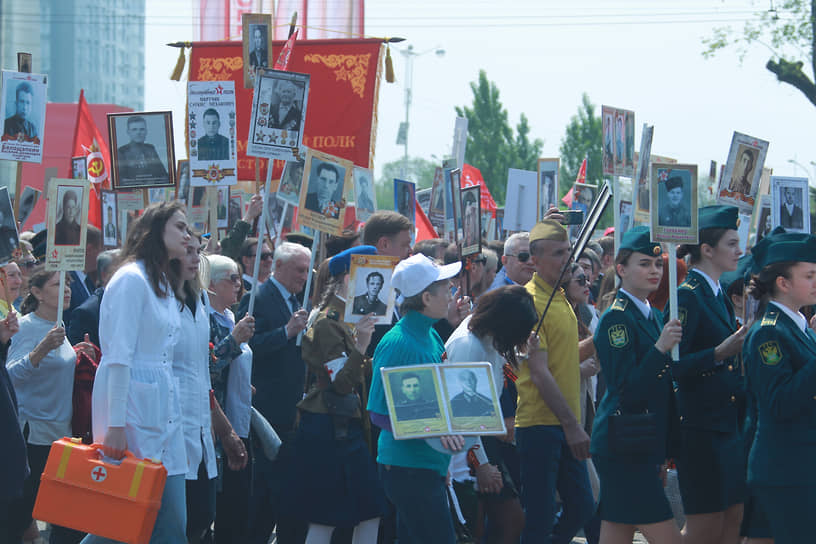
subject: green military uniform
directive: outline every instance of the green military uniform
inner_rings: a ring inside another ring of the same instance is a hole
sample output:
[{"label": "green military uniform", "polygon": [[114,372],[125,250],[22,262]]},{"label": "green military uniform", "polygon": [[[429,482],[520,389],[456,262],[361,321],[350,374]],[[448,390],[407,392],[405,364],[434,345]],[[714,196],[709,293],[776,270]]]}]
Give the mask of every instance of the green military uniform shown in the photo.
[{"label": "green military uniform", "polygon": [[[813,535],[811,516],[816,503],[816,474],[809,467],[816,455],[816,336],[800,313],[798,322],[776,302],[769,302],[762,317],[755,322],[748,334],[743,347],[749,392],[756,401],[758,417],[756,433],[748,461],[748,481],[766,514],[776,544],[809,542]],[[816,262],[816,239],[809,235],[805,241],[773,241],[758,261],[761,266],[782,262]]]},{"label": "green military uniform", "polygon": [[[664,325],[661,311],[649,306],[648,317],[629,294],[619,290],[613,303],[600,319],[594,338],[594,343],[607,384],[607,389],[596,413],[592,435],[591,454],[601,482],[600,515],[602,520],[634,525],[660,522],[672,518],[672,512],[664,492],[658,468],[666,459],[668,440],[673,411],[671,363],[669,354],[661,353],[655,346]],[[611,437],[610,420],[614,414],[642,414],[647,412],[656,414],[657,436],[655,449],[636,455],[624,455],[613,450],[610,444]],[[660,256],[660,245],[649,242],[649,230],[645,227],[636,227],[626,232],[620,249],[629,249],[652,256]]]}]

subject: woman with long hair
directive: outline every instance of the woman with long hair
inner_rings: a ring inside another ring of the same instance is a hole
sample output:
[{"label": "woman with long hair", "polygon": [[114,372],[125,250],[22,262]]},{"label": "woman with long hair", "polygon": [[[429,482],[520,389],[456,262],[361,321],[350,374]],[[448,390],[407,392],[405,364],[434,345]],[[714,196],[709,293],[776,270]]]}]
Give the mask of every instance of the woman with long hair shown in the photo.
[{"label": "woman with long hair", "polygon": [[[537,315],[532,297],[522,285],[500,287],[483,294],[473,314],[465,318],[449,338],[445,346],[449,363],[462,362],[485,361],[490,362],[497,389],[504,381],[504,365],[509,365],[516,372],[518,368],[517,351],[524,351],[531,333],[537,322]],[[487,520],[486,543],[513,543],[519,540],[524,522],[524,515],[519,499],[519,494],[510,475],[510,471],[504,462],[500,442],[513,434],[510,428],[507,437],[483,436],[479,445],[470,449],[474,455],[456,454],[454,466],[462,455],[467,457],[469,467],[475,474],[478,487],[478,498]],[[473,528],[475,541],[481,541],[484,525],[482,517],[478,513]]]},{"label": "woman with long hair", "polygon": [[[179,396],[179,383],[172,373],[173,350],[180,333],[180,312],[175,290],[179,284],[179,262],[186,254],[186,249],[191,239],[182,203],[175,201],[151,205],[131,226],[120,258],[121,264],[107,285],[100,311],[100,337],[102,357],[95,379],[93,395],[93,430],[95,439],[101,442],[104,455],[120,460],[128,450],[139,458],[159,459],[167,471],[167,478],[151,539],[153,543],[186,541],[185,477],[187,466]],[[102,542],[107,540],[90,534],[83,542]]]},{"label": "woman with long hair", "polygon": [[743,435],[744,382],[739,356],[747,328],[737,328],[733,307],[719,282],[722,273],[736,270],[741,252],[738,231],[738,215],[736,206],[705,206],[698,211],[699,244],[679,246],[678,256],[689,255],[690,269],[685,280],[678,288],[678,315],[683,327],[683,338],[679,347],[679,360],[672,364],[672,374],[677,386],[676,395],[680,420],[679,444],[675,458],[686,523],[683,533],[688,543],[713,544],[737,542],[746,492]]},{"label": "woman with long hair", "polygon": [[[681,339],[680,321],[672,320],[664,325],[661,313],[647,302],[648,295],[658,287],[663,270],[660,245],[650,241],[649,229],[635,226],[624,234],[615,262],[615,270],[620,279],[620,287],[613,303],[602,316],[594,337],[595,346],[607,383],[607,388],[595,417],[591,446],[592,459],[600,480],[599,514],[601,519],[600,540],[602,544],[631,544],[635,530],[639,529],[650,542],[680,544],[681,537],[663,487],[667,455],[667,446],[672,410],[671,350]],[[638,422],[644,420],[648,423],[638,427]]]}]

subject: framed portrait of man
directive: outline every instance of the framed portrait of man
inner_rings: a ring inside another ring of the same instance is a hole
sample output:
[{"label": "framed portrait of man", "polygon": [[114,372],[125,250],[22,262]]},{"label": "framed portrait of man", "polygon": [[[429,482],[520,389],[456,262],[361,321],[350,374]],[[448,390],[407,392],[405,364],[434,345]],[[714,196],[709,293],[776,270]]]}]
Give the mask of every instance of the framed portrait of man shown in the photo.
[{"label": "framed portrait of man", "polygon": [[461,257],[472,255],[481,253],[481,212],[480,185],[473,186],[461,189],[462,208],[461,212],[463,219],[463,233],[461,249]]},{"label": "framed portrait of man", "polygon": [[624,124],[625,136],[624,140],[625,150],[623,156],[624,162],[622,175],[630,178],[634,175],[635,161],[634,163],[635,121],[635,115],[634,111],[624,110]]},{"label": "framed portrait of man", "polygon": [[810,233],[810,219],[809,200],[808,179],[795,177],[771,176],[771,218],[772,228],[780,226],[792,232]]},{"label": "framed portrait of man", "polygon": [[353,165],[350,161],[310,149],[306,155],[303,179],[304,183],[301,188],[298,211],[298,221],[301,226],[306,226],[326,233],[338,235],[342,233],[346,203],[344,195],[351,189]]},{"label": "framed portrait of man", "polygon": [[619,227],[621,237],[632,225],[632,213],[633,207],[632,202],[624,200],[620,200],[619,205]]},{"label": "framed portrait of man", "polygon": [[243,64],[244,68],[244,87],[248,89],[254,88],[256,70],[270,67],[270,59],[272,48],[272,40],[273,32],[271,14],[243,13],[242,19]]},{"label": "framed portrait of man", "polygon": [[72,179],[87,179],[87,164],[85,156],[80,156],[76,157],[71,157],[71,165]]},{"label": "framed portrait of man", "polygon": [[19,241],[19,237],[14,215],[12,205],[7,187],[0,187],[0,265],[6,264],[12,261],[18,255]]},{"label": "framed portrait of man", "polygon": [[750,245],[755,245],[773,230],[773,223],[771,205],[771,194],[759,195],[756,209],[752,217],[753,218],[751,230],[754,234],[754,242]]},{"label": "framed portrait of man", "polygon": [[439,365],[444,396],[450,418],[453,431],[459,433],[499,434],[506,433],[492,368],[489,363],[456,363]]},{"label": "framed portrait of man", "polygon": [[279,239],[280,235],[285,208],[290,204],[276,197],[276,193],[270,193],[265,201],[266,211],[265,222],[267,231],[270,239],[275,243]]},{"label": "framed portrait of man", "polygon": [[366,315],[373,314],[377,324],[390,324],[394,313],[395,299],[395,294],[391,286],[391,277],[399,258],[380,255],[353,255],[350,266],[349,275],[349,287],[348,300],[345,311],[344,321],[350,323],[356,323]]},{"label": "framed portrait of man", "polygon": [[450,424],[445,412],[439,376],[435,365],[412,365],[408,366],[381,368],[386,400],[394,436],[397,440],[402,439],[440,436],[449,432]]},{"label": "framed portrait of man", "polygon": [[376,211],[376,200],[372,175],[372,171],[370,169],[354,166],[353,168],[354,190],[354,197],[356,209],[356,216],[359,221],[364,222]]},{"label": "framed portrait of man", "polygon": [[602,106],[602,122],[603,138],[602,161],[603,175],[615,175],[615,170],[614,158],[615,150],[614,130],[615,116],[615,109],[608,106]]},{"label": "framed portrait of man", "polygon": [[177,161],[177,185],[176,187],[175,198],[186,204],[189,191],[190,181],[190,177],[189,160],[186,159]]},{"label": "framed portrait of man", "polygon": [[412,182],[396,179],[394,179],[394,210],[410,220],[412,224],[415,224],[416,190],[416,185]]},{"label": "framed portrait of man", "polygon": [[537,163],[538,179],[537,206],[537,211],[536,220],[539,221],[543,219],[544,215],[550,206],[557,206],[557,201],[559,182],[559,174],[560,158],[539,158]]},{"label": "framed portrait of man", "polygon": [[48,192],[47,223],[47,239],[46,270],[82,270],[84,266],[86,243],[86,236],[89,200],[90,182],[86,180],[53,179],[49,185]]},{"label": "framed portrait of man", "polygon": [[305,159],[286,161],[282,174],[277,193],[277,198],[288,203],[292,206],[298,206],[299,202],[301,189],[304,177]]},{"label": "framed portrait of man", "polygon": [[0,136],[0,159],[24,162],[42,163],[42,157],[46,108],[47,84],[47,75],[8,71],[4,70],[2,74],[2,94],[0,94],[0,111],[3,115],[4,123],[3,132]]},{"label": "framed portrait of man", "polygon": [[117,219],[117,210],[116,193],[108,190],[101,190],[101,200],[100,198],[101,209],[103,246],[108,249],[118,247],[119,241]]},{"label": "framed portrait of man", "polygon": [[236,95],[234,81],[190,81],[188,85],[187,120],[187,128],[191,183],[195,185],[234,185],[237,181]]},{"label": "framed portrait of man", "polygon": [[732,139],[727,162],[719,184],[717,201],[723,204],[737,206],[742,213],[752,213],[759,188],[759,182],[768,148],[769,142],[738,132],[734,132]]},{"label": "framed portrait of man", "polygon": [[431,195],[428,214],[428,218],[432,225],[440,236],[444,237],[445,227],[445,191],[443,170],[440,166],[435,169],[434,177],[431,189]]},{"label": "framed portrait of man", "polygon": [[654,130],[654,126],[644,123],[641,134],[640,149],[637,155],[637,165],[635,171],[635,195],[633,196],[634,204],[634,215],[633,219],[639,222],[647,222],[649,218],[650,202],[649,190],[650,186],[650,173],[651,151]]},{"label": "framed portrait of man", "polygon": [[652,181],[650,191],[652,198],[651,209],[658,211],[651,214],[651,236],[653,241],[681,244],[698,244],[697,213],[697,165],[652,163]]},{"label": "framed portrait of man", "polygon": [[23,52],[17,52],[17,58],[18,72],[28,73],[32,72],[32,66],[33,62],[31,53]]},{"label": "framed portrait of man", "polygon": [[310,75],[306,74],[268,69],[261,69],[258,73],[253,100],[248,141],[247,155],[271,159],[294,160],[303,154],[302,138],[307,110]]},{"label": "framed portrait of man", "polygon": [[172,114],[169,110],[168,111],[146,112],[108,114],[108,123],[111,146],[111,179],[114,190],[164,186],[174,186],[176,182],[174,165],[176,164],[174,152]]}]

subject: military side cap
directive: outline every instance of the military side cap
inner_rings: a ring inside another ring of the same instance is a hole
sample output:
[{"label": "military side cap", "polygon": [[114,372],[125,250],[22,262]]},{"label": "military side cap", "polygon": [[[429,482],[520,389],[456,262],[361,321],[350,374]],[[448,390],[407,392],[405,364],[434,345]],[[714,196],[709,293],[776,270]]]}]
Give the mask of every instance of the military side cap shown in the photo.
[{"label": "military side cap", "polygon": [[738,208],[734,206],[718,205],[712,205],[700,208],[698,214],[698,226],[699,230],[714,228],[720,228],[733,230],[737,230],[739,225],[738,212]]},{"label": "military side cap", "polygon": [[641,225],[629,229],[623,236],[621,242],[620,250],[626,249],[652,256],[657,256],[661,255],[662,251],[660,244],[651,241],[649,228]]},{"label": "military side cap", "polygon": [[683,184],[682,178],[678,176],[673,176],[668,178],[665,182],[666,192],[676,188],[682,188]]},{"label": "military side cap", "polygon": [[339,253],[331,258],[329,262],[329,271],[332,276],[339,276],[349,272],[352,255],[376,255],[377,251],[374,246],[363,245],[353,247]]},{"label": "military side cap", "polygon": [[785,262],[801,262],[816,263],[816,237],[809,235],[805,240],[793,240],[773,241],[768,247],[760,266],[765,267],[773,264]]},{"label": "military side cap", "polygon": [[530,232],[529,241],[533,242],[537,240],[568,241],[568,236],[566,228],[557,221],[550,219],[545,219],[535,225]]},{"label": "military side cap", "polygon": [[301,232],[294,232],[286,235],[286,241],[298,244],[310,249],[312,248],[313,241],[313,237]]},{"label": "military side cap", "polygon": [[765,265],[766,256],[769,249],[774,243],[785,242],[801,242],[807,240],[811,235],[806,233],[792,232],[788,232],[781,226],[774,229],[754,246],[751,250],[751,254],[753,258],[753,264],[748,273],[753,274],[758,274]]},{"label": "military side cap", "polygon": [[45,259],[47,249],[46,244],[47,234],[47,230],[43,229],[43,230],[38,232],[35,236],[31,238],[30,242],[32,246],[32,256],[39,261]]}]

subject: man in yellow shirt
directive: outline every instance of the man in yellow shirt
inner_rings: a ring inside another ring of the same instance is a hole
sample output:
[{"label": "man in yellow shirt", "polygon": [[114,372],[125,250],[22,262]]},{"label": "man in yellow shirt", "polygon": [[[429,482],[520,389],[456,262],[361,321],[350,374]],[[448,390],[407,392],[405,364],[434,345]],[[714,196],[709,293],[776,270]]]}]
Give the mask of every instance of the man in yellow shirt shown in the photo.
[{"label": "man in yellow shirt", "polygon": [[[522,544],[547,542],[568,544],[576,533],[594,514],[595,508],[585,461],[589,456],[590,439],[580,424],[580,382],[578,329],[576,317],[560,287],[553,297],[539,332],[539,345],[521,365],[516,384],[518,391],[518,406],[516,414],[516,439],[521,463],[522,501],[525,511],[525,526],[521,540]],[[536,271],[526,288],[533,297],[539,317],[543,312],[562,271],[569,261],[570,245],[566,229],[554,220],[544,219],[530,231],[530,252]],[[555,524],[555,493],[557,489],[563,503],[563,513]]]}]

